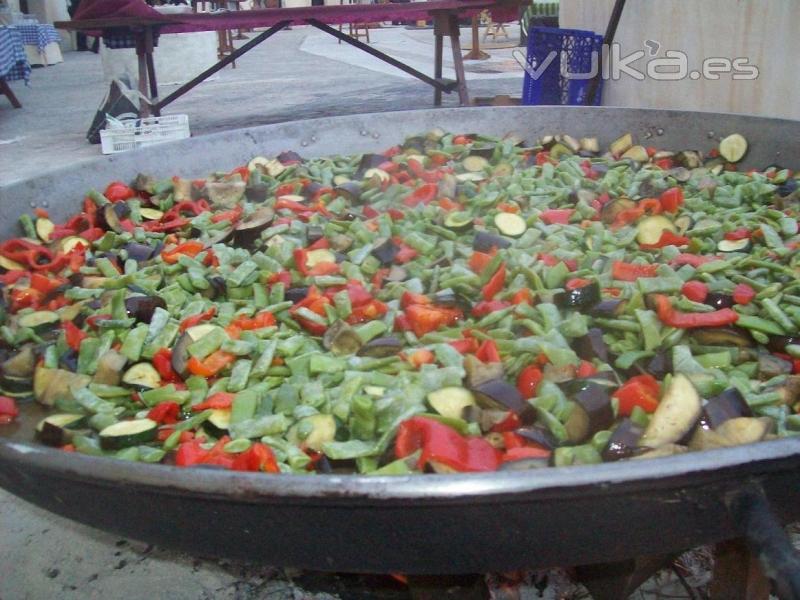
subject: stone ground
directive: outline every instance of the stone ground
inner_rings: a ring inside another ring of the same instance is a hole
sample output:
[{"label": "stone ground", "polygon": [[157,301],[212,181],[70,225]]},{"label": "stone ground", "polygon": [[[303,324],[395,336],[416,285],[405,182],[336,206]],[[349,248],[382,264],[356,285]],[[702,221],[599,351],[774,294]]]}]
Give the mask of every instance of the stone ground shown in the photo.
[{"label": "stone ground", "polygon": [[[237,69],[227,68],[166,108],[165,114],[187,113],[193,136],[224,130],[285,121],[335,115],[431,108],[433,91],[429,86],[378,60],[309,27],[297,27],[280,33],[237,60]],[[0,98],[0,185],[15,179],[27,178],[42,170],[90,159],[100,154],[100,146],[86,143],[85,134],[106,91],[99,56],[86,52],[65,54],[65,63],[34,70],[28,88],[21,82],[12,82],[13,89],[24,107],[15,111],[4,97]],[[468,81],[472,96],[521,95],[523,71],[512,56],[513,47],[492,50],[492,60],[468,62]],[[409,30],[402,26],[370,31],[374,46],[432,75],[433,63],[433,37],[431,29]],[[458,106],[457,95],[444,95],[444,106]],[[163,97],[176,87],[164,85],[160,90]],[[511,35],[518,33],[518,26],[509,27]],[[462,40],[469,36],[465,29]]]}]

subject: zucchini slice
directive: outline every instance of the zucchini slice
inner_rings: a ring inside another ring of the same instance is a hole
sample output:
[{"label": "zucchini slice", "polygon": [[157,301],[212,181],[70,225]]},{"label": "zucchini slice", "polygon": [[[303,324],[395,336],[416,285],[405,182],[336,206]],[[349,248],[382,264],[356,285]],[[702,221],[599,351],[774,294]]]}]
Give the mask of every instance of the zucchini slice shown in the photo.
[{"label": "zucchini slice", "polygon": [[510,164],[505,162],[499,164],[494,167],[492,172],[494,177],[505,177],[513,175],[514,171],[514,167]]},{"label": "zucchini slice", "polygon": [[197,341],[204,337],[210,333],[220,328],[220,326],[212,324],[206,323],[188,328],[185,333],[190,337],[192,342]]},{"label": "zucchini slice", "polygon": [[327,249],[317,249],[307,252],[306,257],[306,268],[311,268],[322,263],[336,263],[336,257],[334,253]]},{"label": "zucchini slice", "polygon": [[18,395],[30,396],[33,390],[32,385],[32,379],[29,377],[15,377],[5,374],[0,377],[0,388],[9,395]]},{"label": "zucchini slice", "polygon": [[734,133],[724,138],[719,145],[719,153],[725,160],[731,163],[740,162],[748,150],[748,142],[743,136],[737,133]]},{"label": "zucchini slice", "polygon": [[444,222],[445,227],[457,233],[463,233],[471,229],[474,223],[473,219],[467,212],[452,212],[447,215]]},{"label": "zucchini slice", "polygon": [[513,213],[501,212],[494,217],[494,221],[495,225],[502,234],[511,237],[520,237],[527,229],[527,225],[524,219],[518,215]]},{"label": "zucchini slice", "polygon": [[477,182],[482,181],[487,178],[484,174],[477,172],[466,172],[455,175],[455,177],[458,182]]},{"label": "zucchini slice", "polygon": [[580,150],[586,152],[595,153],[595,154],[600,152],[600,147],[598,139],[595,137],[584,137],[586,138],[581,138],[579,142],[580,146]]},{"label": "zucchini slice", "polygon": [[51,311],[37,311],[20,316],[17,323],[20,327],[29,328],[38,333],[42,333],[59,326],[61,321],[59,315]]},{"label": "zucchini slice", "polygon": [[679,235],[684,235],[688,230],[692,228],[694,222],[691,216],[687,215],[681,215],[675,219],[674,224],[676,228]]},{"label": "zucchini slice", "polygon": [[47,445],[60,447],[70,442],[75,430],[85,424],[88,419],[86,415],[67,413],[60,413],[48,416],[39,422],[36,427],[36,435],[41,442]]},{"label": "zucchini slice", "polygon": [[140,208],[140,214],[143,219],[152,220],[161,220],[164,215],[163,211],[158,210],[153,208]]},{"label": "zucchini slice", "polygon": [[153,389],[159,387],[161,383],[161,378],[157,370],[150,363],[140,362],[129,368],[124,374],[122,378],[122,382],[135,387]]},{"label": "zucchini slice", "polygon": [[334,441],[336,433],[336,422],[334,416],[327,414],[316,414],[304,418],[287,431],[287,437],[289,441],[301,447],[317,451],[321,451],[324,444],[329,442]]},{"label": "zucchini slice", "polygon": [[748,238],[737,240],[729,240],[725,239],[721,240],[717,243],[717,249],[722,252],[747,252],[752,249],[752,241]]},{"label": "zucchini slice", "polygon": [[103,450],[116,450],[136,445],[145,444],[154,440],[156,436],[158,425],[155,421],[147,418],[117,422],[105,428],[99,432],[100,445]]},{"label": "zucchini slice", "polygon": [[620,156],[633,146],[633,139],[631,133],[626,133],[611,143],[609,149],[611,153],[616,156]]},{"label": "zucchini slice", "polygon": [[571,156],[575,153],[565,144],[561,142],[558,142],[552,146],[549,151],[550,157],[554,159],[559,160],[562,158]]},{"label": "zucchini slice", "polygon": [[646,148],[640,145],[635,145],[630,148],[624,152],[621,158],[627,159],[631,159],[637,162],[643,163],[649,161],[649,156]]},{"label": "zucchini slice", "polygon": [[38,218],[35,223],[35,228],[37,236],[44,242],[49,242],[53,233],[55,229],[55,225],[50,219],[46,218]]},{"label": "zucchini slice", "polygon": [[458,419],[462,418],[463,410],[467,407],[476,405],[474,396],[470,391],[462,387],[447,387],[431,392],[426,396],[429,404],[436,412],[445,417],[449,418]]},{"label": "zucchini slice", "polygon": [[203,427],[209,435],[219,438],[227,434],[230,425],[231,413],[231,409],[212,409],[211,416],[203,423]]},{"label": "zucchini slice", "polygon": [[472,173],[479,173],[484,171],[489,165],[489,161],[481,156],[471,155],[464,159],[462,162],[465,171]]},{"label": "zucchini slice", "polygon": [[637,226],[637,241],[641,244],[654,244],[658,243],[664,231],[670,231],[676,234],[676,228],[672,221],[660,215],[656,215],[642,219]]}]

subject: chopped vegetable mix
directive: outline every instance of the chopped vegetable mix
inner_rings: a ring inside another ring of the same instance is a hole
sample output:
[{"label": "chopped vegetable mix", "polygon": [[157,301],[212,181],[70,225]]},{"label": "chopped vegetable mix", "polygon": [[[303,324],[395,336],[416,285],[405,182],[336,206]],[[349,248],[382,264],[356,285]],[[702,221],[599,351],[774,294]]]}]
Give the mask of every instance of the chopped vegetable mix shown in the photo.
[{"label": "chopped vegetable mix", "polygon": [[669,152],[636,146],[628,133],[601,155],[597,139],[550,135],[527,147],[518,139],[431,131],[384,152],[306,160],[291,151],[200,180],[138,178],[86,194],[79,213],[58,224],[42,209],[20,219],[21,237],[0,242],[2,373],[0,377],[0,426],[18,417],[18,403],[32,398],[52,410],[36,429],[41,442],[70,451],[186,467],[209,464],[232,470],[273,473],[343,472],[386,475],[527,469],[666,455],[794,435],[800,431],[800,245],[798,176],[780,166],[744,173],[735,167],[748,150],[745,138],[733,133],[706,159],[697,151]]}]

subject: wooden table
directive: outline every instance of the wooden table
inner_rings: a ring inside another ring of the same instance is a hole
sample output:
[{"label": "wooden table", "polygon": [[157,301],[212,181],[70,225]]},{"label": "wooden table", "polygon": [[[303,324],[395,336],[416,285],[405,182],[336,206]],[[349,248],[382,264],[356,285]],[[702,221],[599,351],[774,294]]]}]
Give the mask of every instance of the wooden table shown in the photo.
[{"label": "wooden table", "polygon": [[[55,27],[70,30],[98,33],[104,37],[121,34],[135,38],[139,70],[139,90],[150,102],[140,107],[141,116],[159,115],[161,110],[206,79],[281,30],[291,25],[310,25],[409,74],[434,88],[434,105],[441,105],[443,93],[458,92],[460,105],[468,105],[469,99],[459,37],[459,17],[474,14],[484,9],[516,12],[519,0],[434,0],[427,2],[414,2],[402,4],[356,4],[253,10],[211,14],[201,13],[186,15],[161,15],[157,17],[123,17],[81,20],[55,23]],[[231,29],[242,27],[269,27],[209,68],[162,99],[158,98],[158,89],[153,54],[156,38],[159,34]],[[429,76],[398,60],[334,28],[331,24],[377,22],[387,20],[413,21],[420,19],[432,19],[434,24],[434,77]],[[445,36],[450,38],[456,80],[443,79],[443,49]]]}]

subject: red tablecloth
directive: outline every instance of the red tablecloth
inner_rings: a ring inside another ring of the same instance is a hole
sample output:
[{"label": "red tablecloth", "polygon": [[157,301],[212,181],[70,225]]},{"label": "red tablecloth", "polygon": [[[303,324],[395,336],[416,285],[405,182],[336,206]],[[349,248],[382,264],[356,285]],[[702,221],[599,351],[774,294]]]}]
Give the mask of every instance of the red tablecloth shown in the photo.
[{"label": "red tablecloth", "polygon": [[455,10],[467,17],[486,8],[491,9],[494,21],[507,22],[518,18],[517,3],[513,1],[496,3],[491,0],[436,0],[425,2],[413,2],[401,4],[349,4],[334,6],[319,6],[295,8],[267,9],[210,13],[162,14],[140,0],[83,0],[72,21],[117,18],[129,18],[164,23],[159,30],[163,33],[171,33],[265,27],[284,21],[301,24],[308,19],[314,19],[330,24],[360,22],[403,21],[426,20],[434,10]]}]

